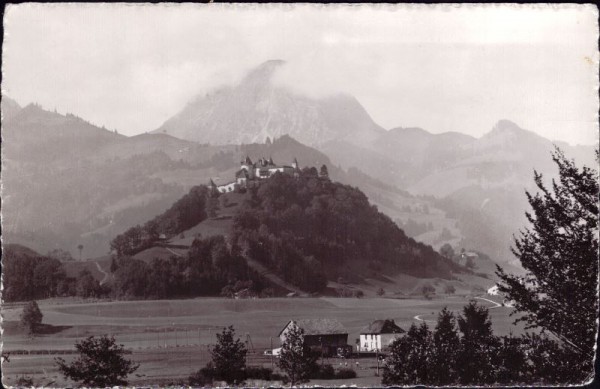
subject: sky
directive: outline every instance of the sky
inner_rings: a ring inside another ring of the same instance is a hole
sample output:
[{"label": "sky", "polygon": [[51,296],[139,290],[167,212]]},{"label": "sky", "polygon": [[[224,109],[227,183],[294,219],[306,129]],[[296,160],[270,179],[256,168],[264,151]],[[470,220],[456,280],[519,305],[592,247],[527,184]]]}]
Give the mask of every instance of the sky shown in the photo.
[{"label": "sky", "polygon": [[434,134],[453,130],[478,137],[491,130],[499,119],[508,119],[547,138],[577,144],[598,144],[598,10],[590,5],[361,5],[283,5],[169,4],[152,5],[112,4],[9,4],[4,17],[3,75],[2,92],[24,105],[35,101],[47,109],[72,113],[101,126],[131,135],[156,129],[194,97],[226,84],[235,84],[250,70],[268,59],[283,59],[287,62],[274,81],[315,98],[337,93],[353,94],[376,122],[385,128],[420,127]]}]

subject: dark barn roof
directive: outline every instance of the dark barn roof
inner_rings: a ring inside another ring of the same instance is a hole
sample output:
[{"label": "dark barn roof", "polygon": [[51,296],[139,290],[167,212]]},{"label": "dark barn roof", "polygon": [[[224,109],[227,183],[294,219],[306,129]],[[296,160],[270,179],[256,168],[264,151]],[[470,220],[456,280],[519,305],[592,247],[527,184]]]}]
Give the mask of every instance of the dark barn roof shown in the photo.
[{"label": "dark barn roof", "polygon": [[305,335],[347,335],[348,331],[344,327],[337,319],[301,319],[299,320],[293,320],[289,322],[282,330],[279,334],[280,336],[287,327],[293,322],[299,327],[303,329]]},{"label": "dark barn roof", "polygon": [[391,334],[404,333],[405,331],[397,325],[395,324],[394,320],[387,319],[385,320],[377,320],[373,322],[368,326],[364,328],[361,332],[361,334]]}]

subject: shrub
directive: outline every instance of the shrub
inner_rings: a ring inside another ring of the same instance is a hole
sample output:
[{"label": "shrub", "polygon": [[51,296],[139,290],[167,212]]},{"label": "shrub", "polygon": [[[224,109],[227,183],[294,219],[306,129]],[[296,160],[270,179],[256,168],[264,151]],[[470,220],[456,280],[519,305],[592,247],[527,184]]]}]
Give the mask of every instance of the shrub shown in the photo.
[{"label": "shrub", "polygon": [[273,373],[273,369],[269,368],[257,366],[248,366],[245,370],[245,375],[246,379],[253,379],[266,380],[268,381],[272,379]]},{"label": "shrub", "polygon": [[20,376],[16,382],[16,386],[19,387],[33,387],[34,385],[32,377],[26,376]]},{"label": "shrub", "polygon": [[357,376],[356,372],[352,369],[348,368],[343,368],[338,370],[335,374],[335,378],[338,379],[349,379],[356,378]]},{"label": "shrub", "polygon": [[334,379],[335,377],[335,371],[332,365],[322,365],[317,368],[311,375],[311,379]]}]

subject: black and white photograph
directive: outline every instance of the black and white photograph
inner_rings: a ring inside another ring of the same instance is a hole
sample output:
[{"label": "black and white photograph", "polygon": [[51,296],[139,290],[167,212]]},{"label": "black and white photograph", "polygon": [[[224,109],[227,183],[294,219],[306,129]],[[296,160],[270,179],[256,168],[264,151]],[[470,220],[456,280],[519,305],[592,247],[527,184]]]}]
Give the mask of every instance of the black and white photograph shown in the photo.
[{"label": "black and white photograph", "polygon": [[599,9],[593,4],[412,4],[79,3],[12,3],[4,6],[1,93],[1,380],[8,388],[205,387],[541,387],[592,384],[595,374],[599,302]]}]

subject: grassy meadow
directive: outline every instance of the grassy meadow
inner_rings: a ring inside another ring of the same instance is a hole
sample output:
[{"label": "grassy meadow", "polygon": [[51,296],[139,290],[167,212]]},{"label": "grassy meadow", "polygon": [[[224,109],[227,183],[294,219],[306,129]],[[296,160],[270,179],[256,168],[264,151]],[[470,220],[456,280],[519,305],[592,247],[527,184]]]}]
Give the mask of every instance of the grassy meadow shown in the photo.
[{"label": "grassy meadow", "polygon": [[[280,298],[239,300],[219,298],[203,298],[183,300],[87,302],[62,299],[39,301],[44,316],[42,333],[33,338],[27,336],[17,324],[22,307],[18,304],[4,306],[2,314],[4,319],[3,351],[11,353],[10,362],[2,363],[4,385],[14,384],[21,375],[33,376],[35,385],[64,386],[69,384],[58,373],[53,361],[57,354],[70,352],[76,340],[92,335],[110,334],[132,351],[132,358],[142,365],[130,378],[131,385],[183,383],[192,372],[203,366],[209,359],[208,347],[215,342],[215,334],[227,325],[233,325],[237,333],[248,345],[250,351],[248,364],[270,366],[272,361],[262,353],[271,347],[280,347],[278,334],[290,319],[309,318],[337,318],[349,332],[348,343],[354,345],[362,328],[375,319],[392,318],[404,329],[423,320],[433,327],[438,313],[445,306],[458,313],[469,300],[464,295],[430,299],[352,298]],[[490,295],[484,297],[489,300],[476,300],[483,305],[489,306],[495,334],[522,333],[524,327],[512,325],[511,308],[498,306]],[[350,360],[332,359],[325,362],[338,366],[349,362],[357,371],[359,377],[344,384],[380,385],[379,377],[375,376],[375,365],[373,360]],[[345,382],[325,381],[318,384],[337,385]],[[31,355],[23,354],[20,350],[32,351]],[[59,355],[69,360],[72,355]]]}]

